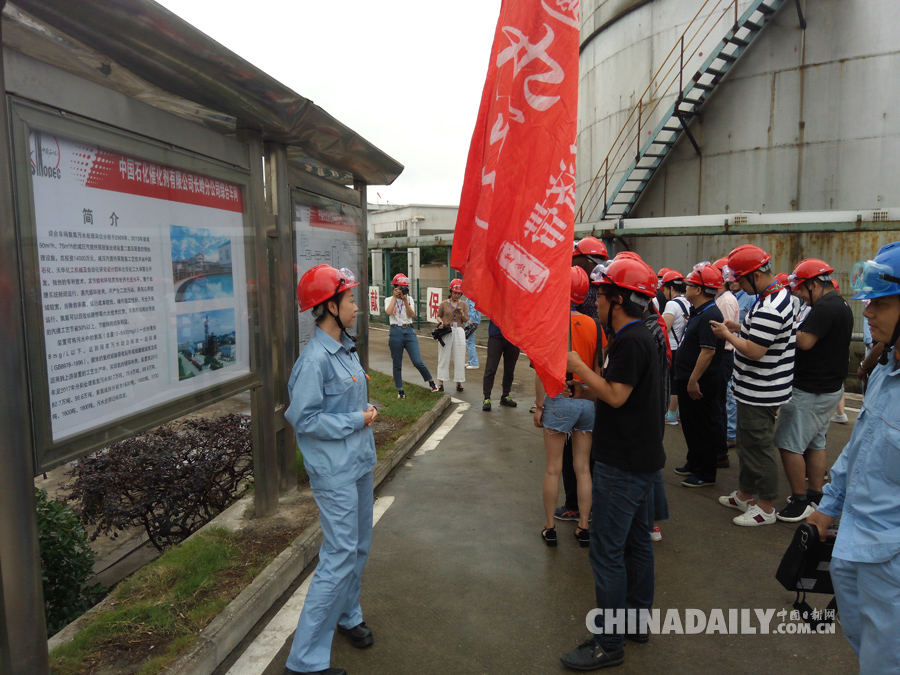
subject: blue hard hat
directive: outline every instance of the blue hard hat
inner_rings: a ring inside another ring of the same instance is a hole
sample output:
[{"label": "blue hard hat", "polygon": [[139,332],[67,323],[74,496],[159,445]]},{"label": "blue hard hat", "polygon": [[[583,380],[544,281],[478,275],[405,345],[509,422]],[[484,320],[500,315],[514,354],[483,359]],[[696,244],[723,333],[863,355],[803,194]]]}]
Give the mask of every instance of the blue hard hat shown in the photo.
[{"label": "blue hard hat", "polygon": [[858,292],[850,298],[857,300],[866,300],[885,296],[900,295],[900,242],[893,242],[882,247],[873,260],[856,262],[851,273],[851,288]]}]

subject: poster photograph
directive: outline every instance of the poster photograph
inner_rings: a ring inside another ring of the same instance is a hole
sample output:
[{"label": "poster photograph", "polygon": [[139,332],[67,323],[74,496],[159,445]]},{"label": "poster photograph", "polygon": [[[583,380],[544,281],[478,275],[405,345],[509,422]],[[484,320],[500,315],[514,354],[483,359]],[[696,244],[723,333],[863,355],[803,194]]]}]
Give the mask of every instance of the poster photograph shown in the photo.
[{"label": "poster photograph", "polygon": [[188,314],[180,314],[177,318],[178,379],[182,380],[217,371],[235,363],[236,344],[235,313],[233,308]]},{"label": "poster photograph", "polygon": [[193,394],[250,373],[249,330],[242,186],[32,129],[29,134],[41,316],[53,441],[58,441]]},{"label": "poster photograph", "polygon": [[229,298],[234,296],[232,265],[232,244],[231,237],[218,234],[208,229],[170,226],[173,280],[176,302]]}]

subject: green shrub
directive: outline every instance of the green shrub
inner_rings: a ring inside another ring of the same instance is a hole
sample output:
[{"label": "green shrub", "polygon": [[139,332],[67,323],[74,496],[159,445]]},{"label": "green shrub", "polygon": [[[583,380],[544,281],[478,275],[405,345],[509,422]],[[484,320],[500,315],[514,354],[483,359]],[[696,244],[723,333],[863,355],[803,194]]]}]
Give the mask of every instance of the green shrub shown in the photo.
[{"label": "green shrub", "polygon": [[87,534],[70,508],[62,501],[48,501],[45,490],[36,490],[37,518],[45,609],[48,635],[53,635],[96,603],[107,590],[98,584],[89,586],[85,583],[93,576],[94,553],[89,547]]}]

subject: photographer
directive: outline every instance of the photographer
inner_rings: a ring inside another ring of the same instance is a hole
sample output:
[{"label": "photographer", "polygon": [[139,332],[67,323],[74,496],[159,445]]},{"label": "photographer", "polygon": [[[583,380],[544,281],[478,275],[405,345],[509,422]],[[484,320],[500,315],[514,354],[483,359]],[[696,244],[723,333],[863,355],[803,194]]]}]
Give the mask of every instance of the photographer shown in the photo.
[{"label": "photographer", "polygon": [[394,383],[400,399],[405,399],[402,377],[402,361],[404,348],[407,351],[414,366],[420,373],[432,392],[436,392],[437,388],[427,367],[421,357],[417,335],[412,327],[412,322],[415,315],[414,302],[409,299],[410,280],[404,274],[397,274],[392,280],[392,295],[385,299],[385,310],[389,317],[390,323],[389,348],[392,358]]}]

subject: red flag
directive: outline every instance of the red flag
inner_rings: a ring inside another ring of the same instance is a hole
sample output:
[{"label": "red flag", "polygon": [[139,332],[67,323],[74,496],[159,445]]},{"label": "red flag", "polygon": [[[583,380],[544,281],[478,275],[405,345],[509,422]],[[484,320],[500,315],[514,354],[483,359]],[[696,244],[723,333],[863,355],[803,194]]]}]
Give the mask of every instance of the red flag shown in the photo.
[{"label": "red flag", "polygon": [[481,103],[469,153],[451,254],[451,266],[463,273],[465,294],[500,327],[506,337],[528,354],[550,397],[563,391],[568,337],[570,277],[574,225],[575,161],[579,28],[579,0],[503,0]]}]

